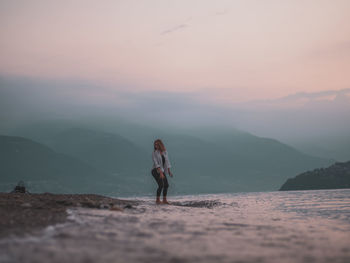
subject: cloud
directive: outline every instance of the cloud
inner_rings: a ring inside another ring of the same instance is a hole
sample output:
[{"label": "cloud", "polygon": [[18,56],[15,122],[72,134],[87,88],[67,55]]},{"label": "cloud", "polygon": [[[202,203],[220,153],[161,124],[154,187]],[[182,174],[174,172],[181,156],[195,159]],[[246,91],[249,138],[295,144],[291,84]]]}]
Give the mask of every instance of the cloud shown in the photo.
[{"label": "cloud", "polygon": [[286,96],[279,99],[277,100],[280,101],[291,101],[300,99],[304,98],[311,99],[316,99],[327,96],[337,95],[341,95],[345,94],[350,93],[350,88],[346,88],[348,89],[335,90],[331,90],[316,92],[310,93],[306,92],[302,92]]},{"label": "cloud", "polygon": [[[273,100],[255,101],[248,103],[238,103],[227,105],[205,100],[212,94],[206,91],[186,92],[154,91],[135,92],[123,85],[110,87],[106,87],[92,83],[69,80],[38,80],[27,78],[9,78],[0,76],[0,128],[26,121],[57,118],[78,119],[98,119],[102,117],[127,119],[139,124],[171,125],[175,127],[188,127],[200,125],[219,126],[219,127],[232,126],[258,135],[285,140],[296,137],[316,136],[317,134],[336,135],[341,132],[346,133],[350,130],[349,114],[350,110],[350,89],[332,90],[310,93],[298,93]],[[332,100],[323,99],[328,96],[334,96]],[[301,100],[303,103],[295,103]]]},{"label": "cloud", "polygon": [[[66,80],[44,80],[28,78],[13,78],[5,77],[0,75],[0,125],[9,118],[15,118],[20,122],[27,119],[48,119],[58,116],[61,118],[78,118],[86,116],[118,116],[132,119],[136,122],[159,122],[165,124],[170,123],[182,125],[203,123],[207,122],[216,123],[220,121],[221,116],[219,107],[212,105],[207,105],[198,99],[199,94],[195,93],[191,93],[159,91],[137,92],[131,91],[123,87],[116,86],[111,88],[82,81]],[[225,113],[223,117],[225,117],[229,114]]]},{"label": "cloud", "polygon": [[181,30],[182,30],[188,27],[188,25],[186,24],[180,24],[178,25],[163,31],[159,34],[164,35],[171,33]]},{"label": "cloud", "polygon": [[[300,92],[279,98],[275,99],[267,100],[259,100],[251,101],[244,103],[238,105],[250,106],[259,107],[269,106],[273,107],[278,106],[284,106],[288,107],[290,106],[294,106],[298,107],[312,101],[316,101],[321,99],[334,98],[346,97],[350,95],[350,88],[338,90],[329,90],[317,92]],[[298,103],[302,101],[302,104]]]}]

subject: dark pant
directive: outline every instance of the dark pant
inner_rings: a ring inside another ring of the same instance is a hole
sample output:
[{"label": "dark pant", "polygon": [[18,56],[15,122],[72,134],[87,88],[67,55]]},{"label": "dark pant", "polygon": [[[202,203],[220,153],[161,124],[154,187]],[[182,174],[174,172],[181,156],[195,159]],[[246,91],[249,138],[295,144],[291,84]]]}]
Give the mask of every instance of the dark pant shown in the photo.
[{"label": "dark pant", "polygon": [[158,172],[156,168],[155,168],[153,169],[152,170],[152,174],[156,181],[158,185],[157,193],[157,197],[161,197],[160,196],[163,189],[163,197],[166,197],[167,195],[167,191],[169,186],[166,175],[164,173],[164,178],[162,179],[160,178],[160,174]]}]

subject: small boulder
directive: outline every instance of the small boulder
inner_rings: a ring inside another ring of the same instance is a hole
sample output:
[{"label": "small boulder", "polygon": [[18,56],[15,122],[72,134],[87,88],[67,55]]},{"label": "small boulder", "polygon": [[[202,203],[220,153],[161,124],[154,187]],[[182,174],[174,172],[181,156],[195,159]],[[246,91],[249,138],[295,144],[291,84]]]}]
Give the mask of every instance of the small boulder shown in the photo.
[{"label": "small boulder", "polygon": [[110,205],[106,204],[102,204],[104,203],[100,204],[100,209],[110,209]]},{"label": "small boulder", "polygon": [[123,209],[119,207],[115,206],[112,206],[110,209],[110,211],[123,211]]},{"label": "small boulder", "polygon": [[13,191],[11,192],[14,193],[28,193],[28,191],[26,189],[25,185],[23,181],[20,181],[15,187]]}]

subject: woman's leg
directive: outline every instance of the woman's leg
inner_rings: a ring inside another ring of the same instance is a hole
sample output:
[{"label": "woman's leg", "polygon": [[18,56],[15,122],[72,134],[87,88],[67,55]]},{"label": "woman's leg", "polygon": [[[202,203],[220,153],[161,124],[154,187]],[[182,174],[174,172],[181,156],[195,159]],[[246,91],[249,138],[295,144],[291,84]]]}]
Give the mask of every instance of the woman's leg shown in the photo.
[{"label": "woman's leg", "polygon": [[[159,200],[160,203],[160,197],[163,187],[163,181],[160,177],[160,175],[157,171],[157,169],[152,169],[152,175],[156,181],[158,185],[157,194],[156,192],[157,200],[157,204]],[[164,194],[164,191],[163,192]]]},{"label": "woman's leg", "polygon": [[162,203],[165,204],[169,204],[167,200],[167,192],[169,185],[167,179],[167,178],[164,174],[163,185],[163,199]]},{"label": "woman's leg", "polygon": [[163,186],[163,200],[166,200],[167,192],[169,186],[167,178],[165,174],[164,173]]}]

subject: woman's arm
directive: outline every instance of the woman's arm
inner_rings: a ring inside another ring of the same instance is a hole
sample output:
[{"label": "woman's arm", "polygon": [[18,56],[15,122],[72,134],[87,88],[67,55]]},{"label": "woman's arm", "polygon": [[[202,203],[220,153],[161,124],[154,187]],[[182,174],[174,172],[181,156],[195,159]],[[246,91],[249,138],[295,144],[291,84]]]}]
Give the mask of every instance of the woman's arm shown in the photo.
[{"label": "woman's arm", "polygon": [[170,160],[169,159],[168,152],[166,151],[164,155],[165,157],[165,161],[166,167],[171,168]]},{"label": "woman's arm", "polygon": [[173,175],[170,170],[171,166],[168,155],[167,151],[165,154],[165,160],[166,166],[168,169],[168,173],[170,177],[173,177]]}]

